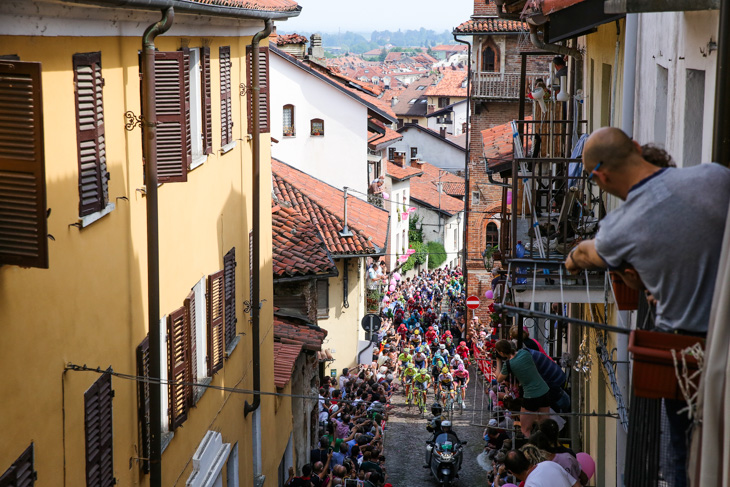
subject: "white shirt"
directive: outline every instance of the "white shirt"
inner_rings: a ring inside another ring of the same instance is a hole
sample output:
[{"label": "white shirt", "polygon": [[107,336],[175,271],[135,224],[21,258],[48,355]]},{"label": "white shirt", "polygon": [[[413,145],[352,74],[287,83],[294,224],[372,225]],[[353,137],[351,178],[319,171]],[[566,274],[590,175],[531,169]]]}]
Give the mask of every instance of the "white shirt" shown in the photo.
[{"label": "white shirt", "polygon": [[577,481],[566,472],[563,467],[552,461],[545,461],[538,464],[535,468],[529,475],[525,483],[525,487],[572,487]]}]

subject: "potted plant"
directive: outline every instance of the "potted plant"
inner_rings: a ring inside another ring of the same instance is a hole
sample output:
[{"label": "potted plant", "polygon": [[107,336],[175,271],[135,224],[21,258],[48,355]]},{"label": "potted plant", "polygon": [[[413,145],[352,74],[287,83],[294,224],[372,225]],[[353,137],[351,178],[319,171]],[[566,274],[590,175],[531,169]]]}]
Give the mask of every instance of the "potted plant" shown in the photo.
[{"label": "potted plant", "polygon": [[[488,245],[482,253],[484,264],[486,270],[491,271],[494,265],[495,255],[499,250],[497,245]],[[500,256],[501,259],[501,253]]]}]

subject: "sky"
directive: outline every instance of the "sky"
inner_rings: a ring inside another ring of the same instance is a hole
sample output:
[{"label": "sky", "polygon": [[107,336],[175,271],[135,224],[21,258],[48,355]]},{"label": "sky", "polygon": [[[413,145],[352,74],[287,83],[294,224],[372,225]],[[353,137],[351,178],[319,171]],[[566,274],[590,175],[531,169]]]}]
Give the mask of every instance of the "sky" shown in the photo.
[{"label": "sky", "polygon": [[369,33],[375,30],[416,30],[422,27],[440,32],[452,29],[468,19],[473,11],[473,0],[370,0],[366,2],[358,2],[351,0],[297,0],[303,8],[299,17],[276,23],[278,30],[285,32],[308,32],[331,33],[350,31],[361,33]]}]

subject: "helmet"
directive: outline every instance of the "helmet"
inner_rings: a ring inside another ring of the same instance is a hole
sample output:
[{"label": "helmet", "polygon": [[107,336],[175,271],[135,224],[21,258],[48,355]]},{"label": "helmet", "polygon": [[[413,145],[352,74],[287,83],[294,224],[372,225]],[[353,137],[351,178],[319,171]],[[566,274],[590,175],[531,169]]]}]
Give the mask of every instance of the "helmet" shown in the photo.
[{"label": "helmet", "polygon": [[433,358],[435,359],[434,360],[437,365],[439,364],[443,365],[443,361],[442,357],[438,356]]},{"label": "helmet", "polygon": [[442,373],[447,374],[449,373],[449,368],[445,366],[444,366],[442,370]]},{"label": "helmet", "polygon": [[418,335],[420,334],[420,330],[416,329],[414,332],[414,335]]},{"label": "helmet", "polygon": [[439,348],[442,350],[445,350],[446,349],[446,345],[444,344],[440,344]]},{"label": "helmet", "polygon": [[466,346],[466,342],[465,341],[461,341],[460,344],[460,346]]},{"label": "helmet", "polygon": [[415,366],[412,362],[409,362],[407,366],[407,368],[411,369],[416,367]]},{"label": "helmet", "polygon": [[445,333],[445,335],[450,336],[452,335],[450,330],[447,330]]},{"label": "helmet", "polygon": [[458,368],[459,371],[463,371],[465,370],[463,362],[461,363],[459,363]]},{"label": "helmet", "polygon": [[420,371],[421,374],[423,375],[427,375],[428,371],[426,368],[422,368]]},{"label": "helmet", "polygon": [[440,404],[438,403],[433,403],[433,405],[431,407],[431,412],[433,416],[440,416],[442,412],[442,408]]},{"label": "helmet", "polygon": [[442,430],[444,430],[447,428],[451,428],[452,424],[451,421],[447,420],[444,420],[441,424]]},{"label": "helmet", "polygon": [[435,330],[434,329],[434,328],[433,326],[429,326],[428,330],[431,331]]}]

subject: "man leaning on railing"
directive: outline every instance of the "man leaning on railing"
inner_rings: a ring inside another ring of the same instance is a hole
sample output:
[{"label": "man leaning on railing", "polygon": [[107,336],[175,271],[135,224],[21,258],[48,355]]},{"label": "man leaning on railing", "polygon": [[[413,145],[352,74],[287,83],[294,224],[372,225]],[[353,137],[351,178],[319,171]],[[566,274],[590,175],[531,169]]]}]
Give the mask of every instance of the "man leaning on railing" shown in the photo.
[{"label": "man leaning on railing", "polygon": [[[658,330],[684,334],[704,336],[707,331],[726,218],[730,201],[730,169],[718,164],[704,164],[682,169],[658,167],[642,157],[641,146],[617,128],[602,128],[591,135],[584,146],[583,162],[588,177],[602,189],[625,202],[603,219],[595,239],[583,241],[569,253],[564,265],[574,275],[586,269],[607,268],[618,273],[628,285],[637,289],[645,289],[657,300],[655,324]],[[686,486],[687,433],[691,425],[686,415],[676,414],[686,403],[666,398],[664,402],[670,424],[670,444],[676,466],[674,486]]]}]

